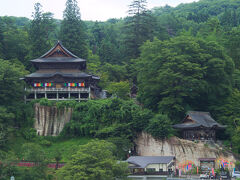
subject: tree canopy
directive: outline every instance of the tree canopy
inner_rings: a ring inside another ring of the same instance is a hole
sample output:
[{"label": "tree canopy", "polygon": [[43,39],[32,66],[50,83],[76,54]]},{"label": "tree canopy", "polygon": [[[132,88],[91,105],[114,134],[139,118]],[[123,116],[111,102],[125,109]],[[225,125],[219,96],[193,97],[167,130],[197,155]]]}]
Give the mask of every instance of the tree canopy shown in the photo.
[{"label": "tree canopy", "polygon": [[137,58],[136,67],[139,88],[139,92],[138,96],[140,101],[147,107],[163,113],[167,113],[171,118],[176,120],[180,117],[183,117],[183,113],[191,109],[198,110],[205,109],[213,104],[216,104],[231,94],[232,84],[232,76],[234,69],[234,62],[225,53],[222,47],[215,42],[208,42],[198,38],[184,36],[180,36],[166,41],[161,41],[155,38],[153,42],[147,41],[141,48],[141,55],[139,59]]},{"label": "tree canopy", "polygon": [[113,180],[113,179],[126,177],[128,173],[128,164],[124,162],[119,162],[114,158],[113,152],[115,149],[114,145],[108,142],[104,141],[92,141],[85,145],[82,145],[76,153],[72,157],[70,161],[62,168],[57,172],[59,179],[74,180],[93,180],[97,179],[102,180]]},{"label": "tree canopy", "polygon": [[61,23],[60,36],[60,40],[63,42],[64,46],[76,55],[82,58],[87,58],[88,56],[88,51],[86,41],[86,34],[83,21],[81,21],[80,10],[77,3],[77,0],[67,0],[66,4],[66,8],[64,11],[63,16],[63,20]]}]

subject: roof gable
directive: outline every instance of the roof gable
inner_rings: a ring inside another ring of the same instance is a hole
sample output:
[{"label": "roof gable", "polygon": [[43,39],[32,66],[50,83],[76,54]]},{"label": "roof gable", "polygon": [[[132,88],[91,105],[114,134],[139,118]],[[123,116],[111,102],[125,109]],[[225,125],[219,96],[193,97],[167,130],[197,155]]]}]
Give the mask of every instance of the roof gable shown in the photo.
[{"label": "roof gable", "polygon": [[65,57],[74,58],[78,58],[77,56],[73,54],[64,47],[60,42],[61,41],[58,41],[55,46],[46,53],[45,54],[41,56],[41,58],[45,58],[58,57]]}]

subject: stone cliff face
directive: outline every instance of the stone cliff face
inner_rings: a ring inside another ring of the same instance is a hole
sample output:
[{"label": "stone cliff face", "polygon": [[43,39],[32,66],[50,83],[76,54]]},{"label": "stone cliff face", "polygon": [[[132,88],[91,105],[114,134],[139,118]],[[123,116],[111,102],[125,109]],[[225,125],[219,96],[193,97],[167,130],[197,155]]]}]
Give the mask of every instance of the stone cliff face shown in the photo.
[{"label": "stone cliff face", "polygon": [[215,144],[206,144],[202,142],[195,143],[191,141],[185,140],[175,137],[169,139],[164,141],[154,139],[151,135],[145,133],[141,133],[136,140],[137,147],[137,151],[138,155],[143,156],[176,156],[176,166],[183,167],[189,164],[193,164],[197,166],[200,166],[199,158],[216,158],[215,162],[217,167],[219,167],[219,163],[224,163],[228,164],[229,169],[232,169],[235,165],[236,160],[233,155],[229,152],[224,151],[219,145]]},{"label": "stone cliff face", "polygon": [[34,127],[37,131],[37,134],[43,136],[55,136],[59,135],[66,123],[67,123],[70,121],[72,114],[72,110],[71,108],[67,108],[59,109],[56,107],[55,106],[51,107],[46,106],[42,106],[39,104],[35,104],[34,109],[35,107],[35,122]]}]

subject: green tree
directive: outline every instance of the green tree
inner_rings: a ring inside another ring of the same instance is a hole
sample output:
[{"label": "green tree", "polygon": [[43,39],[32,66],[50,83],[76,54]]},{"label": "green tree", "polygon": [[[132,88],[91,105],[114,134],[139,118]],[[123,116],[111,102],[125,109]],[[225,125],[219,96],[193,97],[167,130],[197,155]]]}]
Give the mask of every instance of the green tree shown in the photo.
[{"label": "green tree", "polygon": [[113,61],[117,58],[115,56],[117,55],[117,51],[118,51],[116,46],[114,46],[116,45],[112,43],[108,40],[106,39],[102,41],[99,49],[99,55],[102,62],[106,62],[108,63],[115,64],[117,63]]},{"label": "green tree", "polygon": [[55,169],[58,169],[59,163],[62,158],[62,153],[58,150],[60,149],[57,149],[54,154],[54,158],[56,161],[56,165]]},{"label": "green tree", "polygon": [[128,60],[128,61],[132,58],[136,58],[139,56],[140,52],[139,47],[147,40],[152,39],[153,35],[152,31],[153,29],[154,23],[154,19],[151,15],[147,10],[147,1],[145,0],[133,0],[131,4],[129,6],[129,11],[128,9],[129,17],[125,19],[125,24],[124,31],[125,35],[124,39],[125,49],[126,60]]},{"label": "green tree", "polygon": [[3,60],[0,59],[0,106],[2,105],[6,107],[15,105],[18,103],[17,102],[21,101],[24,94],[24,85],[23,81],[20,81],[20,78],[25,77],[23,76],[27,73],[23,66],[20,64],[13,63],[9,61]]},{"label": "green tree", "polygon": [[0,151],[0,161],[1,159],[0,168],[0,179],[3,180],[9,180],[9,179],[12,175],[16,176],[15,175],[19,173],[18,167],[17,169],[16,166],[14,166],[13,167],[12,162],[18,162],[16,161],[17,159],[14,153],[10,151],[6,152],[2,151],[1,149]]},{"label": "green tree", "polygon": [[86,40],[85,26],[80,17],[80,11],[76,0],[67,0],[66,4],[66,8],[63,15],[63,20],[61,24],[60,34],[60,38],[66,48],[70,50],[76,55],[82,58],[87,58],[88,56],[88,52]]},{"label": "green tree", "polygon": [[174,131],[172,127],[171,121],[168,117],[167,115],[162,114],[158,114],[150,120],[148,125],[145,130],[146,132],[150,133],[153,137],[161,139],[164,139],[170,137],[172,134],[173,136],[173,131]]},{"label": "green tree", "polygon": [[240,27],[236,27],[231,30],[232,31],[226,32],[225,40],[226,38],[225,45],[225,46],[229,55],[229,57],[230,55],[235,63],[237,69],[239,69],[240,67]]},{"label": "green tree", "polygon": [[92,141],[85,145],[80,146],[79,150],[74,154],[69,162],[62,168],[58,170],[57,174],[59,179],[72,180],[93,180],[97,179],[102,180],[112,180],[118,178],[123,178],[127,176],[128,170],[127,163],[118,162],[113,155],[113,151],[115,150],[115,146],[113,144],[106,141]]},{"label": "green tree", "polygon": [[232,139],[233,151],[239,154],[240,152],[240,125],[239,125],[234,132],[233,137],[232,135]]},{"label": "green tree", "polygon": [[3,49],[4,50],[3,46],[4,46],[3,42],[4,38],[3,34],[4,30],[4,26],[1,18],[0,16],[0,59],[3,59],[4,58],[3,54],[4,55]]},{"label": "green tree", "polygon": [[129,82],[127,81],[122,81],[118,82],[114,82],[110,83],[111,84],[107,86],[107,88],[108,92],[112,94],[114,96],[116,96],[120,98],[125,99],[129,98],[130,92]]},{"label": "green tree", "polygon": [[30,25],[29,32],[30,49],[30,53],[28,58],[35,58],[39,57],[45,53],[51,48],[52,42],[50,39],[49,41],[51,33],[53,33],[55,26],[52,13],[43,13],[41,4],[40,3],[36,3],[34,7],[35,11],[32,16],[34,18],[33,19]]},{"label": "green tree", "polygon": [[101,68],[99,74],[101,78],[101,80],[99,84],[102,88],[106,88],[114,82],[126,81],[128,79],[128,75],[126,65],[113,65],[109,63],[105,63]]},{"label": "green tree", "polygon": [[216,118],[217,119],[218,119],[220,123],[227,125],[227,127],[225,131],[223,132],[222,130],[221,133],[219,135],[220,138],[228,140],[229,142],[231,141],[233,146],[233,150],[237,153],[239,153],[240,151],[239,141],[240,141],[239,137],[240,117],[240,92],[238,89],[234,89],[232,94],[223,102],[221,106],[216,106],[213,113]]},{"label": "green tree", "polygon": [[161,41],[156,39],[152,42],[148,42],[144,44],[141,49],[141,57],[137,60],[135,72],[138,72],[138,82],[139,92],[138,97],[141,102],[147,107],[163,113],[167,113],[172,120],[180,120],[188,109],[196,109],[205,110],[211,106],[220,103],[231,93],[232,85],[232,74],[234,69],[234,65],[231,59],[226,54],[221,46],[214,42],[207,42],[201,39],[185,36],[180,36],[166,41]]},{"label": "green tree", "polygon": [[47,179],[47,165],[48,161],[46,157],[46,155],[43,149],[40,145],[32,143],[27,143],[22,145],[22,152],[24,160],[31,161],[33,161],[35,164],[36,165],[29,170],[28,169],[28,173],[25,174],[26,178],[24,179],[29,178],[33,180],[43,180]]},{"label": "green tree", "polygon": [[4,106],[0,106],[0,147],[3,148],[4,148],[8,140],[8,128],[11,123],[10,123],[14,117],[15,117],[13,113],[7,111],[7,110]]},{"label": "green tree", "polygon": [[28,38],[28,34],[25,30],[15,27],[13,28],[8,28],[8,30],[3,33],[4,37],[3,44],[4,42],[5,56],[4,54],[5,59],[12,60],[17,59],[23,63],[23,64],[27,64],[27,62],[25,62],[25,57],[28,53],[29,48],[28,41],[26,41]]}]

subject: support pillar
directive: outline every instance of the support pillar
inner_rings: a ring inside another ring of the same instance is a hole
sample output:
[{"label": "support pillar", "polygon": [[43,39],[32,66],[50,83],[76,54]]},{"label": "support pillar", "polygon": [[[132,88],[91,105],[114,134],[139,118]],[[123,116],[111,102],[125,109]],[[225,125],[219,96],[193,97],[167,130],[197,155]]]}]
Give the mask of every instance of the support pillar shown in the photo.
[{"label": "support pillar", "polygon": [[79,103],[81,98],[80,92],[79,90],[78,97]]},{"label": "support pillar", "polygon": [[89,92],[89,96],[88,98],[90,101],[90,92],[91,94],[90,86],[88,92]]},{"label": "support pillar", "polygon": [[70,87],[68,87],[68,98],[70,99],[71,98],[70,93]]},{"label": "support pillar", "polygon": [[34,99],[37,99],[36,89],[34,92]]},{"label": "support pillar", "polygon": [[59,94],[57,89],[57,93],[56,97],[57,95],[57,100],[59,100]]}]

